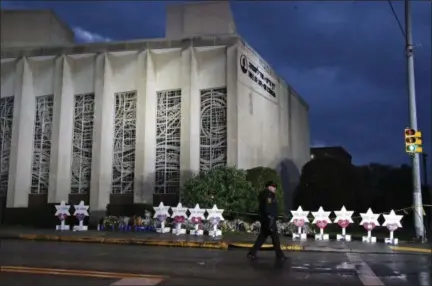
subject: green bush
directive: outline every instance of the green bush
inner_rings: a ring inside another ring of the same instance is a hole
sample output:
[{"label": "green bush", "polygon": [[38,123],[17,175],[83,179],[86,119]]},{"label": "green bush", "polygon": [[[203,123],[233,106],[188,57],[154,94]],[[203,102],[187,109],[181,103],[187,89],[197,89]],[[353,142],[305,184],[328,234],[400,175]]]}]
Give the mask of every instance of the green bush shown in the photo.
[{"label": "green bush", "polygon": [[215,204],[221,209],[224,209],[227,215],[231,212],[249,212],[247,199],[251,189],[251,185],[246,178],[246,171],[232,167],[217,167],[207,171],[203,171],[186,182],[183,186],[181,194],[181,202],[184,206],[193,207],[198,203],[201,208],[210,208]]},{"label": "green bush", "polygon": [[268,181],[272,181],[277,184],[278,188],[277,189],[276,195],[278,203],[278,210],[279,214],[284,214],[284,209],[285,211],[283,192],[282,183],[280,178],[277,172],[273,169],[265,167],[255,167],[257,168],[248,169],[246,178],[252,185],[252,192],[249,193],[248,205],[249,211],[256,212],[258,209],[258,204],[257,197],[258,193],[264,189],[265,185]]}]

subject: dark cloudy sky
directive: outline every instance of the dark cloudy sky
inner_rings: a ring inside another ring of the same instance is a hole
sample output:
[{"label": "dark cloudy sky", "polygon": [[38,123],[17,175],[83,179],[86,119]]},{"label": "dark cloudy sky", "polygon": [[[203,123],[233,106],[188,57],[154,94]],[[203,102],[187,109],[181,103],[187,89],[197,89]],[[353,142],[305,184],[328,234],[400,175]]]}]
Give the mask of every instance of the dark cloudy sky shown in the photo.
[{"label": "dark cloudy sky", "polygon": [[[404,128],[409,125],[408,98],[406,83],[406,68],[404,54],[404,39],[387,1],[349,1],[250,2],[243,1],[231,3],[239,34],[267,60],[302,96],[310,104],[311,146],[341,145],[351,153],[356,164],[375,162],[390,164],[400,164],[408,161],[404,149]],[[165,21],[165,8],[168,2],[104,2],[23,2],[2,2],[3,8],[52,8],[74,29],[79,42],[109,40],[128,40],[142,38],[164,37]],[[431,3],[426,1],[412,1],[415,54],[416,89],[419,125],[424,135],[424,141],[431,157]],[[403,2],[394,1],[393,5],[403,25]]]}]

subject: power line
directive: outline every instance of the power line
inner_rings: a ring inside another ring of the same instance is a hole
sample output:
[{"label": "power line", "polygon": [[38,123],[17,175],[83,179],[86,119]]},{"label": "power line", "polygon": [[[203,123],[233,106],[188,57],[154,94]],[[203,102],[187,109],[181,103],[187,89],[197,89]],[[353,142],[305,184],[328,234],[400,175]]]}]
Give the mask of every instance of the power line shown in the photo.
[{"label": "power line", "polygon": [[387,0],[387,1],[394,16],[397,22],[401,32],[405,40],[406,40],[406,34],[399,19],[393,6],[391,0]]}]

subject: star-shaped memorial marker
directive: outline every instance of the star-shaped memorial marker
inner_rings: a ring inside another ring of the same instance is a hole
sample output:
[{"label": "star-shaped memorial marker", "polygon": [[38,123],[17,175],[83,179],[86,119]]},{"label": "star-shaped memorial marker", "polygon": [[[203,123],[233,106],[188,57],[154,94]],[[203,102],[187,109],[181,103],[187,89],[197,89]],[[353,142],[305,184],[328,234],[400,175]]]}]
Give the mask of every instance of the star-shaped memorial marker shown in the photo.
[{"label": "star-shaped memorial marker", "polygon": [[183,207],[181,203],[178,203],[177,207],[173,207],[172,210],[173,212],[171,217],[174,218],[175,222],[178,223],[182,223],[186,220],[187,216],[187,212],[188,208],[184,207]]},{"label": "star-shaped memorial marker", "polygon": [[164,206],[163,202],[160,202],[159,206],[155,207],[153,207],[155,212],[153,218],[157,218],[160,222],[164,222],[170,216],[169,213],[170,206]]},{"label": "star-shaped memorial marker", "polygon": [[340,211],[334,211],[335,215],[336,213],[336,219],[333,221],[336,222],[342,228],[347,228],[351,222],[352,223],[353,223],[352,216],[354,212],[355,211],[347,211],[344,205]]},{"label": "star-shaped memorial marker", "polygon": [[225,211],[222,209],[218,209],[216,205],[215,206],[214,204],[212,209],[206,209],[208,215],[207,219],[214,225],[218,224],[219,222],[224,220],[222,213]]},{"label": "star-shaped memorial marker", "polygon": [[324,229],[327,225],[327,224],[332,223],[329,217],[331,211],[324,211],[322,207],[321,206],[317,212],[312,212],[312,214],[314,217],[314,219],[312,223],[316,224],[320,229]]},{"label": "star-shaped memorial marker", "polygon": [[65,205],[67,204],[63,201],[61,201],[60,205],[55,205],[56,211],[55,216],[58,216],[62,221],[65,217],[66,216],[70,216],[69,208],[70,210],[70,205]]},{"label": "star-shaped memorial marker", "polygon": [[365,229],[369,231],[373,230],[376,226],[380,226],[378,219],[380,215],[381,214],[374,214],[371,209],[370,207],[366,213],[360,213],[362,220],[360,223]]},{"label": "star-shaped memorial marker", "polygon": [[88,210],[89,206],[88,205],[84,205],[84,201],[79,201],[81,202],[77,205],[74,205],[75,213],[74,211],[74,216],[76,216],[78,220],[82,220],[87,216],[89,216]]},{"label": "star-shaped memorial marker", "polygon": [[298,227],[303,227],[306,222],[310,222],[309,221],[307,217],[309,213],[309,211],[303,211],[302,207],[300,205],[297,210],[291,212],[293,216],[290,222],[292,222]]},{"label": "star-shaped memorial marker", "polygon": [[204,220],[205,220],[205,215],[203,214],[207,211],[205,209],[201,209],[199,206],[199,204],[196,204],[194,208],[189,209],[190,214],[189,219],[193,223],[199,223]]},{"label": "star-shaped memorial marker", "polygon": [[387,227],[390,231],[394,231],[398,228],[400,228],[402,227],[401,222],[400,222],[403,217],[403,215],[398,215],[393,211],[395,210],[391,210],[391,211],[388,215],[384,214],[383,214],[385,221],[383,224],[383,226]]}]

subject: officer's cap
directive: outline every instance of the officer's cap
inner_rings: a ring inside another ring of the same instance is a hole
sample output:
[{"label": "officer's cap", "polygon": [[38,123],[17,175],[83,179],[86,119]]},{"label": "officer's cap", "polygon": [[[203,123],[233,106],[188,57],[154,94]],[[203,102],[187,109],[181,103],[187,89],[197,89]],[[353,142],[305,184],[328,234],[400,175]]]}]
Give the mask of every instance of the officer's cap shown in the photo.
[{"label": "officer's cap", "polygon": [[267,188],[268,187],[272,187],[277,188],[277,184],[272,181],[268,181],[265,186]]}]

